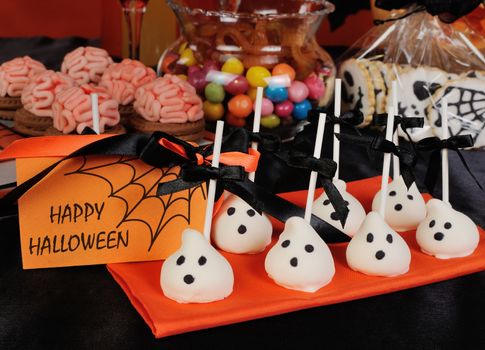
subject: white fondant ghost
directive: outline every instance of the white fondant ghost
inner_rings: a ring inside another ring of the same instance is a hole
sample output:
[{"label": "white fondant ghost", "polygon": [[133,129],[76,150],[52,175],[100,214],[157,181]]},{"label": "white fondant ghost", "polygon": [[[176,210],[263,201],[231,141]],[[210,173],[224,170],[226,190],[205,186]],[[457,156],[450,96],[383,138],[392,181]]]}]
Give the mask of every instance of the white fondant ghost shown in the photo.
[{"label": "white fondant ghost", "polygon": [[354,197],[350,193],[346,192],[346,183],[341,180],[334,180],[334,183],[348,206],[349,212],[345,223],[345,227],[343,227],[338,217],[325,192],[318,198],[317,198],[313,204],[313,208],[312,213],[333,226],[341,230],[346,234],[351,237],[356,233],[365,218],[366,214],[364,209],[359,201]]},{"label": "white fondant ghost", "polygon": [[[408,189],[401,175],[397,179],[388,184],[388,186],[385,213],[385,220],[396,232],[403,232],[416,229],[419,224],[426,216],[426,206],[424,200],[415,183]],[[374,197],[372,205],[372,210],[378,212],[381,200],[381,190],[379,190]]]},{"label": "white fondant ghost", "polygon": [[472,254],[478,245],[480,237],[477,227],[471,219],[464,214],[453,209],[450,204],[437,199],[432,199],[427,204],[427,215],[417,228],[416,235],[417,242],[423,252],[441,259],[455,258],[467,256]]},{"label": "white fondant ghost", "polygon": [[265,269],[269,276],[278,284],[286,288],[307,292],[314,292],[326,285],[331,281],[335,273],[335,268],[332,255],[328,247],[313,228],[302,218],[298,217],[291,217],[286,221],[284,230],[279,237],[278,241],[269,251],[265,260]]},{"label": "white fondant ghost", "polygon": [[266,215],[257,213],[252,207],[239,197],[231,194],[225,200],[215,218],[213,223],[212,236],[213,242],[221,249],[227,252],[242,254],[253,254],[262,252],[270,243],[273,229],[270,221]]},{"label": "white fondant ghost", "polygon": [[180,248],[165,260],[162,267],[160,280],[162,290],[165,296],[180,303],[206,303],[224,299],[232,293],[234,281],[233,271],[228,261],[206,240],[202,234],[192,229],[186,229],[182,234],[182,244]]},{"label": "white fondant ghost", "polygon": [[357,233],[353,237],[348,245],[346,252],[346,257],[349,267],[356,271],[369,275],[390,277],[400,275],[408,272],[411,259],[410,249],[402,237],[394,231],[382,218],[377,212],[370,212],[367,216]]}]

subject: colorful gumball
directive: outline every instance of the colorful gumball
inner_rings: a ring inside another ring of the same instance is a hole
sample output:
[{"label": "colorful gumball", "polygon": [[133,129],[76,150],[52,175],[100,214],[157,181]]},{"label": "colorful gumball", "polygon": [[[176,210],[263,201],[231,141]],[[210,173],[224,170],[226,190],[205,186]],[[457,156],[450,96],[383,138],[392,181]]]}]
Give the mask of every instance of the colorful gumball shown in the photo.
[{"label": "colorful gumball", "polygon": [[309,96],[307,96],[311,99],[317,100],[322,97],[325,93],[325,85],[323,81],[314,73],[311,73],[304,81],[304,82],[307,86],[309,90]]},{"label": "colorful gumball", "polygon": [[253,103],[251,99],[246,95],[241,94],[235,96],[229,100],[228,105],[229,112],[234,116],[240,118],[244,118],[248,117],[251,113],[253,108]]},{"label": "colorful gumball", "polygon": [[184,42],[179,46],[178,51],[178,53],[180,56],[187,47],[188,45],[188,42],[186,41]]},{"label": "colorful gumball", "polygon": [[[261,109],[261,114],[262,116],[266,116],[272,114],[274,110],[274,106],[272,102],[267,98],[263,98],[262,100]],[[254,110],[256,105],[256,104],[254,101],[253,108]]]},{"label": "colorful gumball", "polygon": [[240,127],[244,127],[246,124],[246,118],[242,118],[238,117],[235,116],[230,113],[228,113],[225,119],[228,124],[233,126]]},{"label": "colorful gumball", "polygon": [[192,50],[189,48],[187,48],[183,50],[178,61],[179,63],[184,65],[187,66],[191,66],[195,64],[196,64],[196,60]]},{"label": "colorful gumball", "polygon": [[198,65],[195,65],[188,67],[187,71],[187,75],[189,76],[195,73],[196,72],[201,71],[201,69]]},{"label": "colorful gumball", "polygon": [[288,99],[288,89],[287,89],[283,87],[275,87],[269,86],[265,88],[265,96],[272,101],[276,103],[284,101]]},{"label": "colorful gumball", "polygon": [[291,85],[288,89],[288,95],[290,100],[295,103],[299,103],[306,99],[309,95],[309,89],[306,84],[300,81],[293,81]]},{"label": "colorful gumball", "polygon": [[293,117],[298,120],[303,120],[307,119],[307,115],[309,111],[309,110],[313,109],[311,104],[308,100],[304,100],[304,101],[295,104],[294,107],[293,113]]},{"label": "colorful gumball", "polygon": [[232,95],[236,95],[243,94],[248,90],[249,86],[247,79],[243,76],[239,76],[233,80],[228,84],[224,86],[224,87],[226,91],[227,92]]},{"label": "colorful gumball", "polygon": [[209,121],[216,121],[220,119],[224,116],[225,111],[223,106],[222,103],[210,103],[212,102],[206,100],[203,104],[203,108],[205,119]]},{"label": "colorful gumball", "polygon": [[274,68],[272,70],[272,74],[273,76],[282,75],[288,75],[292,81],[295,79],[296,73],[294,69],[289,65],[285,63],[281,63],[274,66]]},{"label": "colorful gumball", "polygon": [[254,101],[256,100],[257,90],[257,88],[253,87],[250,86],[247,91],[247,96],[250,97],[251,100]]},{"label": "colorful gumball", "polygon": [[180,75],[176,75],[181,79],[187,81],[188,78],[187,75],[183,74],[178,74]]},{"label": "colorful gumball", "polygon": [[287,100],[275,105],[274,112],[275,110],[275,114],[281,118],[286,118],[290,117],[293,112],[294,108],[294,104],[291,102]]},{"label": "colorful gumball", "polygon": [[206,80],[206,73],[202,70],[201,70],[193,72],[191,75],[188,76],[188,82],[196,89],[197,93],[202,94],[204,91],[204,89],[208,82]]},{"label": "colorful gumball", "polygon": [[210,102],[215,103],[219,103],[223,101],[225,97],[225,92],[223,86],[213,82],[211,82],[205,86],[204,91],[205,96]]},{"label": "colorful gumball", "polygon": [[261,118],[261,125],[266,128],[270,129],[278,127],[280,125],[281,121],[279,117],[273,114]]},{"label": "colorful gumball", "polygon": [[238,59],[235,57],[230,57],[230,58],[226,60],[221,69],[221,71],[234,74],[239,75],[243,74],[244,70],[244,66],[242,62]]},{"label": "colorful gumball", "polygon": [[255,87],[266,87],[267,85],[266,81],[264,79],[271,76],[271,74],[268,69],[265,68],[261,66],[254,66],[250,68],[249,68],[246,74],[246,77],[248,81],[250,86]]}]

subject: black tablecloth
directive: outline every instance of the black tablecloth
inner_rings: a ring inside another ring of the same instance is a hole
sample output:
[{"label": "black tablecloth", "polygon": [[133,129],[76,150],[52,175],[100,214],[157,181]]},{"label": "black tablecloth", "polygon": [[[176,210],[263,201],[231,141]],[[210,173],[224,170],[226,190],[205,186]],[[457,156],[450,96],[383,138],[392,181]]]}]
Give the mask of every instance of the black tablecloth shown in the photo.
[{"label": "black tablecloth", "polygon": [[[485,343],[485,272],[413,289],[361,300],[323,307],[212,329],[199,331],[158,340],[154,339],[149,328],[131,305],[119,286],[115,283],[104,266],[78,267],[22,271],[21,264],[18,222],[17,217],[2,217],[0,223],[0,349],[60,348],[65,349],[142,349],[152,347],[173,349],[190,348],[286,348],[333,348],[386,349],[392,347],[396,349],[484,349]],[[485,227],[485,206],[484,197],[464,171],[455,154],[451,153],[451,201],[456,208],[468,214],[478,223]],[[347,181],[378,175],[378,170],[368,160],[365,149],[345,144],[342,148],[342,177]],[[477,177],[483,181],[485,177],[485,151],[469,151],[464,153]],[[262,177],[258,181],[269,183],[274,189],[287,190],[304,186],[304,182],[276,183]],[[55,67],[60,65],[51,58],[58,57],[48,50],[37,48],[37,57]],[[418,179],[422,179],[427,161],[422,159],[417,167]],[[2,44],[1,57],[10,56],[8,51]]]}]

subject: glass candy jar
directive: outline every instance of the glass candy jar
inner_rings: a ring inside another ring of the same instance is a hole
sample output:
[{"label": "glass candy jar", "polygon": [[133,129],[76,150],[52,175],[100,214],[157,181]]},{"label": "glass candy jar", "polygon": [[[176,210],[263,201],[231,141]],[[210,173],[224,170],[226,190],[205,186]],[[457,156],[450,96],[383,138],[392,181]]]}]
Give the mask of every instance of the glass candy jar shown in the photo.
[{"label": "glass candy jar", "polygon": [[178,75],[187,80],[193,85],[204,102],[204,113],[209,129],[212,122],[223,118],[229,125],[251,127],[257,86],[264,87],[261,125],[263,131],[272,131],[284,138],[291,138],[307,118],[308,110],[315,107],[324,107],[331,101],[334,88],[335,66],[329,54],[318,45],[315,35],[324,17],[334,10],[334,5],[324,0],[209,0],[202,2],[198,0],[166,0],[177,16],[183,35],[168,48],[162,56],[159,65],[161,73]]}]

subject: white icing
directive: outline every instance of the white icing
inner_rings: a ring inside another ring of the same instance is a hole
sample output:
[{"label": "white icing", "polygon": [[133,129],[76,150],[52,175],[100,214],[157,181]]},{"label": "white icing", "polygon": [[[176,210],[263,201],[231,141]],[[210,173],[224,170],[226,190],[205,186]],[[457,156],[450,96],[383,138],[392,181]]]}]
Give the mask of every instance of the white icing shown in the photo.
[{"label": "white icing", "polygon": [[207,241],[202,234],[192,229],[186,229],[182,234],[182,243],[180,248],[165,260],[162,267],[160,280],[162,290],[165,296],[180,303],[206,303],[224,299],[232,293],[234,281],[234,277],[232,269],[228,261],[214,248]]},{"label": "white icing", "polygon": [[215,218],[213,223],[212,238],[214,243],[221,249],[228,252],[240,254],[252,254],[262,252],[270,243],[273,229],[270,221],[266,215],[257,213],[252,207],[239,197],[231,194],[225,200]]},{"label": "white icing", "polygon": [[312,213],[340,230],[349,236],[352,237],[359,228],[366,217],[365,211],[360,202],[354,197],[346,191],[346,183],[341,180],[334,180],[334,183],[345,201],[348,202],[349,213],[344,228],[340,221],[334,215],[335,210],[329,201],[326,193],[325,192],[318,198],[317,198],[313,204],[313,208]]},{"label": "white icing", "polygon": [[411,254],[409,248],[403,238],[388,226],[377,212],[369,212],[361,227],[349,243],[346,252],[346,257],[349,267],[356,271],[369,275],[391,277],[406,273],[409,269],[411,258]]},{"label": "white icing", "polygon": [[416,239],[418,244],[423,252],[441,259],[456,258],[471,255],[477,247],[480,238],[478,229],[471,219],[464,214],[453,209],[449,204],[437,199],[432,199],[427,204],[427,216],[419,225],[416,232]]},{"label": "white icing", "polygon": [[326,285],[331,281],[335,273],[335,268],[333,258],[328,247],[313,228],[303,219],[299,217],[291,217],[286,221],[284,230],[281,234],[277,242],[269,251],[265,260],[265,269],[269,276],[278,284],[286,288],[307,292],[314,292]]},{"label": "white icing", "polygon": [[[426,206],[424,200],[415,183],[414,182],[408,191],[407,187],[401,175],[397,180],[390,182],[388,186],[385,213],[385,220],[390,227],[398,232],[402,232],[416,229],[419,224],[426,216]],[[372,205],[372,210],[377,212],[379,210],[381,199],[381,190],[379,190],[374,197]]]}]

